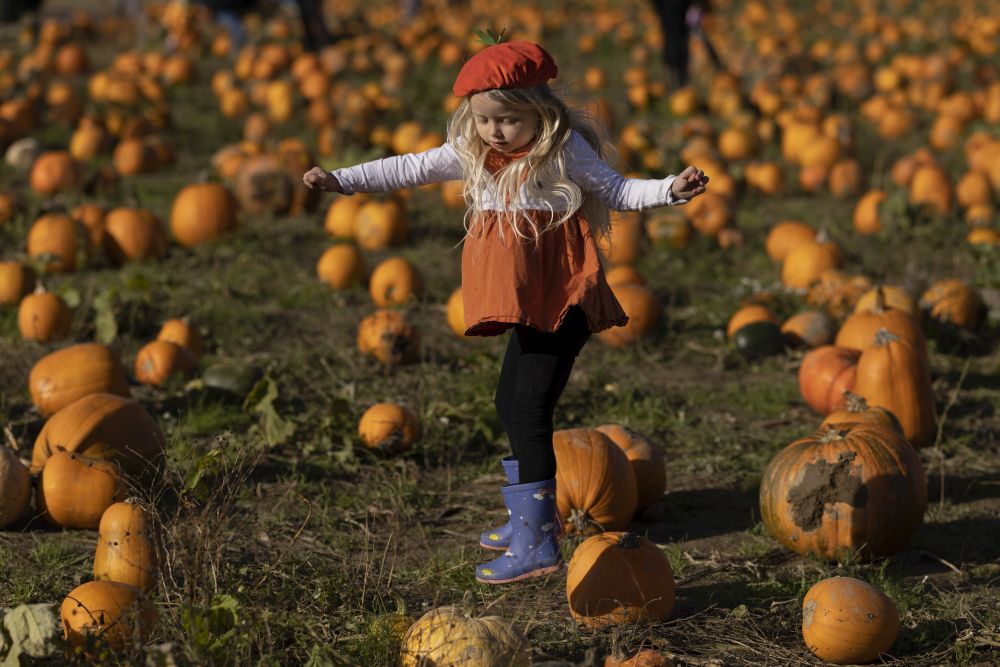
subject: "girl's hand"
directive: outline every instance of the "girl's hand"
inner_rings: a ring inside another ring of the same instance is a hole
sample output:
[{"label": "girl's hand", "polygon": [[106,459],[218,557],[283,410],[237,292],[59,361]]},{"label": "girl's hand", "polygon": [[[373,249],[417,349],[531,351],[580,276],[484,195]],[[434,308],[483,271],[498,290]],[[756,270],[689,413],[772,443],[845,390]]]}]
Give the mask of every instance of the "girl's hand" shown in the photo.
[{"label": "girl's hand", "polygon": [[341,193],[343,192],[341,185],[335,176],[320,167],[313,167],[303,175],[303,181],[306,186],[311,189],[316,188],[326,191]]},{"label": "girl's hand", "polygon": [[680,199],[690,199],[705,192],[709,178],[700,170],[693,166],[689,166],[676,177],[671,186],[674,196]]}]

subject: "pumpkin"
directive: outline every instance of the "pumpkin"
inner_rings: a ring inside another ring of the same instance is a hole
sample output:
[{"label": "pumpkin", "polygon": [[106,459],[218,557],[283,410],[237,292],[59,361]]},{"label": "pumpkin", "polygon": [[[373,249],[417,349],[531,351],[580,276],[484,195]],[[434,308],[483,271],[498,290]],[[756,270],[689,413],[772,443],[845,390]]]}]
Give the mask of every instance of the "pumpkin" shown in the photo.
[{"label": "pumpkin", "polygon": [[868,190],[855,205],[852,220],[854,231],[865,236],[873,234],[882,228],[882,222],[879,212],[879,208],[885,200],[886,195],[884,190]]},{"label": "pumpkin", "polygon": [[105,212],[103,208],[97,204],[85,203],[74,208],[70,213],[70,217],[76,222],[83,226],[87,233],[89,241],[91,247],[96,248],[102,247],[103,243]]},{"label": "pumpkin", "polygon": [[100,518],[98,540],[94,558],[93,573],[96,580],[121,582],[146,591],[156,585],[158,578],[158,560],[153,516],[133,498],[110,505]]},{"label": "pumpkin", "polygon": [[166,441],[161,429],[141,404],[134,400],[109,393],[93,393],[82,397],[59,410],[45,422],[34,443],[31,466],[31,473],[39,473],[51,455],[57,451],[79,452],[93,458],[109,459],[120,465],[125,473],[135,475],[155,469],[162,461]]},{"label": "pumpkin", "polygon": [[766,237],[765,246],[766,253],[774,262],[783,262],[791,250],[798,245],[805,242],[813,242],[817,234],[816,230],[802,222],[791,220],[786,220],[773,226]]},{"label": "pumpkin", "polygon": [[29,375],[29,389],[33,403],[45,417],[50,415],[80,398],[89,394],[103,392],[129,397],[130,391],[124,370],[115,352],[105,345],[97,343],[81,343],[66,347],[48,354],[34,364]]},{"label": "pumpkin", "polygon": [[856,379],[853,391],[864,398],[871,405],[886,408],[896,416],[908,441],[918,447],[928,443],[935,434],[936,421],[934,397],[926,354],[905,339],[886,329],[880,329],[874,337],[874,344],[862,352],[857,365]]},{"label": "pumpkin", "polygon": [[360,193],[353,195],[334,198],[327,211],[324,221],[324,227],[329,234],[336,238],[353,238],[356,217],[361,206],[368,201],[367,195]]},{"label": "pumpkin", "polygon": [[926,357],[926,343],[919,322],[905,312],[888,307],[880,292],[876,290],[876,299],[871,309],[853,312],[840,328],[834,342],[835,346],[863,350],[872,345],[877,331],[884,328],[909,342]]},{"label": "pumpkin", "polygon": [[371,448],[394,453],[408,450],[419,440],[421,433],[420,422],[415,414],[405,406],[393,403],[377,403],[366,410],[359,421],[358,434],[366,446]]},{"label": "pumpkin", "polygon": [[820,311],[805,311],[796,314],[787,319],[781,326],[781,332],[787,345],[793,348],[815,348],[829,344],[833,341],[836,331],[836,322],[827,314]]},{"label": "pumpkin", "polygon": [[589,628],[601,628],[646,620],[661,621],[668,619],[675,604],[676,586],[672,570],[665,554],[655,543],[637,534],[625,532],[609,532],[589,537],[576,547],[567,570],[567,594],[570,613],[577,622]]},{"label": "pumpkin", "polygon": [[52,256],[47,265],[47,270],[51,272],[71,272],[76,268],[77,256],[77,245],[78,241],[76,223],[68,216],[60,214],[46,214],[34,222],[29,231],[27,242],[27,250],[29,257],[35,258],[48,255]]},{"label": "pumpkin", "polygon": [[812,350],[803,357],[798,376],[801,395],[807,404],[819,414],[824,415],[845,406],[844,391],[854,389],[858,360],[861,353],[857,350],[829,345],[825,345]]},{"label": "pumpkin", "polygon": [[909,184],[909,203],[914,206],[925,206],[938,215],[946,215],[951,211],[953,194],[950,177],[944,169],[934,164],[926,164],[917,167]]},{"label": "pumpkin", "polygon": [[748,324],[756,322],[770,322],[776,324],[781,322],[770,308],[762,304],[749,304],[742,307],[733,314],[728,322],[726,332],[727,338],[731,339],[737,330]]},{"label": "pumpkin", "polygon": [[666,475],[664,455],[661,447],[633,429],[619,424],[606,424],[595,428],[605,435],[624,452],[632,468],[635,478],[637,490],[637,512],[654,504],[662,498],[666,487]]},{"label": "pumpkin", "polygon": [[829,269],[821,274],[818,281],[809,288],[806,295],[806,300],[810,305],[824,307],[833,317],[842,318],[851,312],[860,296],[872,287],[871,281],[864,275],[848,275],[836,269]]},{"label": "pumpkin", "polygon": [[129,645],[137,634],[140,642],[145,640],[159,618],[155,608],[138,588],[125,583],[106,581],[92,581],[84,583],[72,590],[62,602],[60,616],[65,638],[71,647],[86,647],[96,638],[98,642],[105,643],[112,651],[121,651]]},{"label": "pumpkin", "polygon": [[834,411],[827,415],[821,423],[821,427],[841,423],[856,423],[877,424],[903,435],[902,427],[893,413],[886,409],[878,406],[870,407],[864,398],[848,390],[845,394],[845,407]]},{"label": "pumpkin", "polygon": [[355,216],[352,234],[360,248],[371,251],[381,250],[404,243],[408,235],[409,225],[405,209],[397,197],[384,200],[367,200],[359,207]]},{"label": "pumpkin", "polygon": [[164,340],[154,340],[143,346],[137,354],[135,362],[135,377],[141,383],[159,387],[166,383],[171,376],[178,373],[188,377],[197,367],[198,361],[187,349],[176,343]]},{"label": "pumpkin", "polygon": [[466,338],[473,338],[475,337],[465,335],[466,329],[464,314],[464,302],[462,294],[462,288],[458,287],[451,294],[445,306],[447,322],[451,330],[457,335]]},{"label": "pumpkin", "polygon": [[685,216],[681,212],[669,211],[665,212],[657,212],[650,215],[645,224],[646,235],[652,244],[665,246],[672,249],[684,249],[690,244],[692,233],[691,227]]},{"label": "pumpkin", "polygon": [[8,527],[23,516],[29,504],[31,488],[31,477],[29,471],[17,457],[14,451],[0,444],[0,529]]},{"label": "pumpkin", "polygon": [[369,278],[369,290],[372,298],[377,306],[382,307],[401,305],[412,300],[419,300],[423,294],[423,281],[415,266],[408,260],[399,256],[386,258],[374,268]]},{"label": "pumpkin", "polygon": [[599,340],[612,347],[622,347],[633,342],[651,335],[657,328],[662,318],[663,308],[654,292],[645,286],[625,283],[616,285],[612,287],[613,292],[629,319],[625,326],[608,328],[597,334]]},{"label": "pumpkin", "polygon": [[363,281],[365,273],[365,265],[364,260],[357,247],[350,243],[337,243],[324,251],[317,263],[316,271],[320,280],[334,289],[343,289],[357,285]]},{"label": "pumpkin", "polygon": [[631,520],[637,508],[638,493],[635,475],[626,455],[608,436],[594,429],[579,428],[554,431],[553,444],[557,464],[556,481],[558,510],[567,532],[588,535],[597,532],[623,530]]},{"label": "pumpkin", "polygon": [[30,187],[37,193],[43,195],[50,195],[76,187],[81,181],[81,169],[79,163],[66,151],[47,151],[38,155],[31,167],[29,178]]},{"label": "pumpkin", "polygon": [[877,285],[865,293],[856,301],[854,309],[855,312],[867,311],[888,308],[904,312],[911,316],[915,316],[918,312],[917,302],[909,292],[903,288],[890,285]]},{"label": "pumpkin", "polygon": [[85,456],[75,452],[57,451],[52,454],[45,463],[38,478],[37,501],[39,512],[53,525],[69,528],[97,529],[103,512],[112,504],[124,498],[125,489],[115,464],[107,460]]},{"label": "pumpkin", "polygon": [[23,297],[30,292],[35,283],[34,271],[29,267],[19,262],[0,262],[0,305],[17,305]]},{"label": "pumpkin", "polygon": [[292,206],[293,190],[293,181],[290,172],[281,164],[276,156],[267,154],[248,157],[243,163],[237,175],[234,189],[237,200],[244,211],[256,215],[267,213],[280,216],[288,213]]},{"label": "pumpkin", "polygon": [[693,228],[701,234],[707,236],[714,236],[719,230],[733,223],[733,214],[728,201],[722,194],[714,191],[708,191],[692,200],[685,208],[689,222]]},{"label": "pumpkin", "polygon": [[790,550],[826,560],[855,557],[865,560],[893,555],[906,546],[921,524],[927,502],[927,481],[920,458],[915,449],[896,432],[875,424],[831,424],[806,437],[796,440],[776,455],[765,469],[760,486],[760,506],[763,523],[773,537]]},{"label": "pumpkin", "polygon": [[930,318],[939,322],[950,324],[954,326],[966,328],[974,328],[979,324],[985,313],[985,305],[979,294],[967,284],[957,279],[944,279],[933,284],[921,295],[920,304],[927,311]]},{"label": "pumpkin", "polygon": [[643,229],[642,219],[639,212],[618,212],[611,220],[610,234],[600,238],[598,242],[599,251],[610,266],[632,265],[639,259]]},{"label": "pumpkin", "polygon": [[645,280],[634,266],[624,264],[613,267],[606,271],[606,280],[609,286],[613,286],[621,284],[646,285]]},{"label": "pumpkin", "polygon": [[72,318],[72,311],[62,298],[56,294],[47,292],[40,286],[35,292],[23,298],[19,304],[18,313],[18,322],[20,333],[24,339],[42,342],[49,342],[63,338],[68,334]]},{"label": "pumpkin", "polygon": [[188,248],[220,237],[237,227],[235,198],[225,186],[214,183],[201,183],[186,186],[177,194],[172,204],[170,215],[170,227],[176,241],[181,245]]},{"label": "pumpkin", "polygon": [[610,655],[606,657],[602,667],[674,667],[674,662],[660,652],[650,649],[643,649],[634,655],[626,658],[618,659]]},{"label": "pumpkin", "polygon": [[530,644],[523,634],[502,618],[495,616],[472,617],[456,607],[446,606],[430,610],[414,623],[404,635],[400,652],[401,667],[464,667],[474,665],[478,667],[526,667],[531,664]]},{"label": "pumpkin", "polygon": [[757,321],[740,327],[733,335],[731,339],[734,348],[749,360],[756,360],[768,356],[780,354],[784,351],[784,338],[779,326],[772,321]]},{"label": "pumpkin", "polygon": [[875,586],[854,578],[837,576],[819,581],[810,588],[803,599],[802,637],[808,649],[821,660],[834,664],[858,664],[874,661],[889,650],[897,637],[900,625],[899,613],[894,603]]},{"label": "pumpkin", "polygon": [[172,342],[186,349],[196,360],[200,360],[203,352],[203,338],[201,333],[188,317],[169,319],[163,323],[157,335],[156,340]]},{"label": "pumpkin", "polygon": [[167,235],[161,223],[149,210],[140,209],[118,208],[108,212],[104,219],[104,233],[102,239],[103,245],[109,259],[118,266],[127,262],[161,258],[167,251]]},{"label": "pumpkin", "polygon": [[813,242],[800,243],[792,247],[786,256],[782,266],[781,275],[781,283],[788,287],[799,289],[805,289],[818,280],[825,271],[838,267],[841,263],[842,255],[838,247],[831,242],[818,240]]},{"label": "pumpkin", "polygon": [[370,355],[386,366],[394,366],[414,360],[417,356],[419,348],[419,335],[401,312],[380,309],[365,318],[359,325],[357,340],[359,351],[363,354]]}]

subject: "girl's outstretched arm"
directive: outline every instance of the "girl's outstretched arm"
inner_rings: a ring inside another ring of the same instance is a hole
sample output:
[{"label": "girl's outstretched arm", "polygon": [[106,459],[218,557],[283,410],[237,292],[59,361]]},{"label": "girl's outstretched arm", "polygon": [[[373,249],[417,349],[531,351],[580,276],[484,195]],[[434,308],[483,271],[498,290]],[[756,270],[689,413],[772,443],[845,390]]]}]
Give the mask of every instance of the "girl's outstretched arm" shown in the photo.
[{"label": "girl's outstretched arm", "polygon": [[458,180],[463,177],[460,160],[451,145],[447,144],[422,152],[389,157],[317,175],[318,166],[310,170],[303,176],[304,183],[310,187],[318,186],[328,190],[349,195],[358,192],[372,193],[390,191],[450,180]]},{"label": "girl's outstretched arm", "polygon": [[[667,205],[675,205],[687,203],[690,199],[679,196],[679,192],[687,193],[694,190],[686,188],[675,190],[672,186],[677,176],[669,176],[664,179],[644,179],[626,178],[605,162],[582,136],[574,131],[567,143],[566,164],[568,176],[582,188],[595,194],[609,209],[618,211],[639,210]],[[699,194],[704,191],[704,183],[701,183],[701,191],[690,195]]]}]

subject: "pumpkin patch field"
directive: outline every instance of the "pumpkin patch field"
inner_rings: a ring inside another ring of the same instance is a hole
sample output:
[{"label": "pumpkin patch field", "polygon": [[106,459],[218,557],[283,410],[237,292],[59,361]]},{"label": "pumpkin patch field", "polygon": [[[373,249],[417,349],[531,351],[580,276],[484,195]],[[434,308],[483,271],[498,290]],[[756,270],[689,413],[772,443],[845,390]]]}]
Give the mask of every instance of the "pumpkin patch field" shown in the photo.
[{"label": "pumpkin patch field", "polygon": [[[39,12],[0,23],[0,626],[1,664],[560,666],[889,664],[911,666],[1000,664],[1000,19],[995,2],[715,0],[690,39],[690,81],[681,87],[668,77],[659,22],[647,0],[426,0],[410,14],[396,0],[322,2],[333,42],[307,52],[295,3],[260,3],[239,14],[239,32],[230,32],[205,6],[180,0],[145,1],[115,14],[108,3],[50,0]],[[493,398],[507,337],[465,337],[460,263],[466,208],[460,181],[385,194],[334,195],[304,187],[302,173],[438,147],[457,104],[451,83],[485,31],[543,44],[561,67],[552,87],[606,130],[610,162],[631,178],[663,178],[693,164],[710,176],[706,193],[681,206],[613,214],[611,236],[599,242],[607,278],[630,322],[590,337],[555,412],[556,498],[565,568],[503,586],[476,583],[475,566],[497,556],[476,541],[507,518],[501,494],[509,446]]]}]

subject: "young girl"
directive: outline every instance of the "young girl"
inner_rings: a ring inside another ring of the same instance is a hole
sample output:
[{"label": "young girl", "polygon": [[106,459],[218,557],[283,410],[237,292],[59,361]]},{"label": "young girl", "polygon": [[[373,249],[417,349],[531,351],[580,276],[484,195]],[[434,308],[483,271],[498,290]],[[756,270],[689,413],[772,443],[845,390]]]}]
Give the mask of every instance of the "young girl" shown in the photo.
[{"label": "young girl", "polygon": [[486,548],[505,551],[500,557],[476,568],[478,582],[503,583],[553,572],[563,565],[558,545],[561,528],[556,513],[552,415],[578,355],[591,333],[628,322],[625,314],[605,280],[595,238],[609,234],[609,210],[635,210],[682,203],[704,192],[708,178],[693,166],[663,180],[626,179],[601,160],[598,136],[552,92],[546,83],[558,73],[555,62],[543,48],[527,41],[512,41],[486,47],[467,61],[456,79],[452,92],[463,100],[449,121],[447,143],[425,152],[392,157],[330,172],[314,167],[303,176],[305,185],[339,193],[378,192],[464,178],[464,196],[469,205],[462,259],[462,288],[467,335],[493,336],[511,330],[495,396],[496,409],[510,441],[513,454],[502,461],[509,483],[501,489],[510,517],[504,527],[484,532],[479,543]]}]

